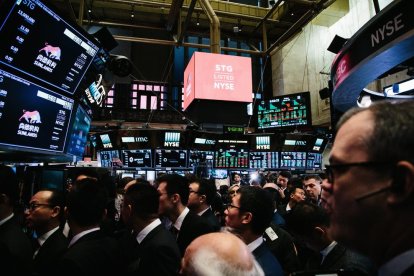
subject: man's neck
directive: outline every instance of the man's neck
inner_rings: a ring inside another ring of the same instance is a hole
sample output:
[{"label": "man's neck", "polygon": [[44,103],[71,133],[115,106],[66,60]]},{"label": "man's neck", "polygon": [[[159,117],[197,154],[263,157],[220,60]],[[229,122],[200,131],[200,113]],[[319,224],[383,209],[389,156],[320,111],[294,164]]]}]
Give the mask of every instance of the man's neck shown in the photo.
[{"label": "man's neck", "polygon": [[46,227],[36,229],[36,234],[37,232],[38,236],[42,236],[42,235],[59,226],[61,224],[58,222],[52,222],[45,226]]},{"label": "man's neck", "polygon": [[134,221],[134,225],[133,226],[134,232],[138,233],[140,232],[146,227],[158,218],[158,216],[147,219],[139,219],[139,218]]},{"label": "man's neck", "polygon": [[13,214],[13,208],[6,206],[0,206],[0,220],[2,220],[8,217],[12,214]]},{"label": "man's neck", "polygon": [[198,214],[199,213],[209,208],[209,205],[203,204],[202,205],[196,206],[197,207],[190,209],[194,212]]},{"label": "man's neck", "polygon": [[173,224],[184,210],[187,207],[181,204],[178,204],[174,210],[170,213],[168,217]]},{"label": "man's neck", "polygon": [[241,233],[241,236],[246,245],[254,241],[263,235],[258,235],[252,232],[251,230],[247,229]]},{"label": "man's neck", "polygon": [[94,225],[90,226],[80,226],[75,223],[69,223],[70,229],[74,236],[80,233],[94,228],[99,227],[99,224]]}]

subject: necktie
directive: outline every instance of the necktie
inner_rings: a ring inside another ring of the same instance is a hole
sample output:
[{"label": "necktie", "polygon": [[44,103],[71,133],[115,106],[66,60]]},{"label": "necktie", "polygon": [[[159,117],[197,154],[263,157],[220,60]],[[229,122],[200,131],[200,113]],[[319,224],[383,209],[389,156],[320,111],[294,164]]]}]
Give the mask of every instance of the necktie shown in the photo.
[{"label": "necktie", "polygon": [[170,231],[175,238],[177,239],[179,231],[176,227],[172,225],[170,229]]}]

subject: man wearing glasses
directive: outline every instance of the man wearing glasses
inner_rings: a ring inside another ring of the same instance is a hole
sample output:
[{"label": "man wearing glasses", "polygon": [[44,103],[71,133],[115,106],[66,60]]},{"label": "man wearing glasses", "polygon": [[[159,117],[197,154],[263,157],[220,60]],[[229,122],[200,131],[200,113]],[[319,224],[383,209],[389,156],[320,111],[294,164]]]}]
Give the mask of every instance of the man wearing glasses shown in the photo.
[{"label": "man wearing glasses", "polygon": [[35,231],[36,237],[34,240],[34,252],[33,259],[34,275],[54,275],[58,273],[56,266],[59,259],[64,253],[68,246],[68,240],[63,234],[61,229],[59,228],[63,218],[64,198],[63,193],[57,190],[41,190],[32,196],[29,206],[25,213],[27,225],[30,228]]},{"label": "man wearing glasses", "polygon": [[225,220],[226,224],[230,229],[230,231],[240,236],[261,266],[266,276],[267,275],[283,275],[283,271],[279,262],[272,254],[263,239],[263,234],[270,223],[273,215],[273,202],[268,192],[259,187],[251,186],[244,186],[239,189],[237,194],[232,198],[225,211]]},{"label": "man wearing glasses", "polygon": [[334,239],[367,255],[376,263],[379,269],[379,276],[386,275],[414,275],[414,227],[412,221],[414,210],[414,107],[414,100],[395,104],[388,102],[377,103],[365,109],[354,109],[347,112],[338,123],[338,129],[330,157],[330,165],[326,166],[327,179],[323,184],[323,191],[322,196],[331,218],[331,228]]}]

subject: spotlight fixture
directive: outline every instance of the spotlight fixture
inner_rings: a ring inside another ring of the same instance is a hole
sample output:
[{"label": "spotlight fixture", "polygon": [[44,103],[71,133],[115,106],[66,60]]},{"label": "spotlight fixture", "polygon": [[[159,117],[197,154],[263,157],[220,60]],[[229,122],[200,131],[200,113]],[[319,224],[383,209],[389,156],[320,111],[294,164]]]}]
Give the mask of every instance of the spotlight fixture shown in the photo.
[{"label": "spotlight fixture", "polygon": [[199,26],[200,25],[199,18],[200,14],[198,12],[197,14],[197,18],[196,25]]},{"label": "spotlight fixture", "polygon": [[90,9],[88,9],[88,13],[91,13],[93,11]]},{"label": "spotlight fixture", "polygon": [[131,12],[130,17],[133,18],[135,17],[134,10],[134,5],[132,5],[131,8]]}]

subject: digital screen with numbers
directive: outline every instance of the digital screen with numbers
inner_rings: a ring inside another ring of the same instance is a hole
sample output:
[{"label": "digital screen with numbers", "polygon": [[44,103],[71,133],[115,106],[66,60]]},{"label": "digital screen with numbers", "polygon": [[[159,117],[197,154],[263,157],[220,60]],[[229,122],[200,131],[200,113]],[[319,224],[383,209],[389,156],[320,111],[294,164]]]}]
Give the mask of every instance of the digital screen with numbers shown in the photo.
[{"label": "digital screen with numbers", "polygon": [[69,23],[56,14],[51,7],[38,0],[10,0],[5,2],[0,8],[0,35],[2,43],[0,43],[0,63],[10,67],[26,75],[25,78],[29,77],[48,84],[57,89],[71,94],[75,93],[79,84],[99,49],[97,42],[87,38],[87,32],[73,23]]},{"label": "digital screen with numbers", "polygon": [[308,152],[307,155],[306,169],[321,169],[322,167],[322,154],[318,153],[316,153]]},{"label": "digital screen with numbers", "polygon": [[186,168],[187,166],[187,150],[183,150],[171,149],[172,150],[164,149],[156,149],[155,152],[155,167],[158,168]]},{"label": "digital screen with numbers", "polygon": [[310,92],[303,92],[301,93],[286,95],[263,101],[260,102],[257,108],[258,129],[277,128],[287,127],[310,126],[312,121],[311,120],[310,97]]},{"label": "digital screen with numbers", "polygon": [[72,99],[68,98],[18,77],[0,68],[0,144],[8,146],[21,147],[29,149],[52,151],[53,152],[63,152],[65,146],[67,133],[72,113],[74,102]]},{"label": "digital screen with numbers", "polygon": [[101,167],[113,167],[113,164],[120,160],[119,151],[117,150],[100,150],[102,151],[98,151],[97,156],[98,163],[99,163]]},{"label": "digital screen with numbers", "polygon": [[280,168],[283,169],[303,170],[306,169],[306,152],[290,152],[282,151],[280,157]]},{"label": "digital screen with numbers", "polygon": [[215,161],[214,163],[216,168],[248,168],[249,164],[248,155],[248,151],[241,149],[221,149],[215,152]]},{"label": "digital screen with numbers", "polygon": [[88,135],[91,123],[91,118],[88,114],[86,110],[80,105],[78,105],[76,111],[75,115],[72,121],[71,126],[69,133],[67,145],[66,153],[79,157],[83,157],[86,145],[87,139],[87,135]]},{"label": "digital screen with numbers", "polygon": [[132,167],[147,168],[151,168],[152,166],[152,154],[151,149],[141,149],[137,150],[122,150],[122,162],[124,167]]},{"label": "digital screen with numbers", "polygon": [[249,154],[249,167],[253,169],[275,169],[279,168],[279,152],[254,152],[250,151]]}]

